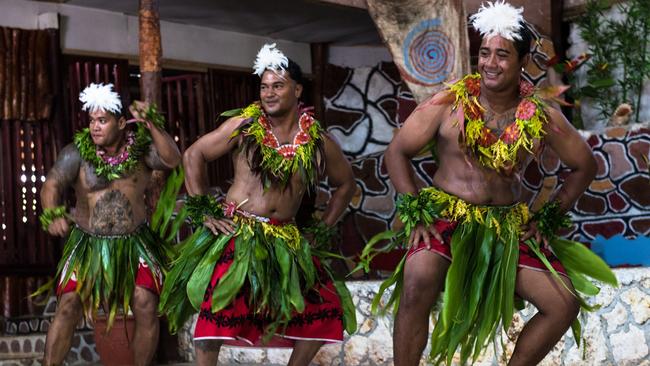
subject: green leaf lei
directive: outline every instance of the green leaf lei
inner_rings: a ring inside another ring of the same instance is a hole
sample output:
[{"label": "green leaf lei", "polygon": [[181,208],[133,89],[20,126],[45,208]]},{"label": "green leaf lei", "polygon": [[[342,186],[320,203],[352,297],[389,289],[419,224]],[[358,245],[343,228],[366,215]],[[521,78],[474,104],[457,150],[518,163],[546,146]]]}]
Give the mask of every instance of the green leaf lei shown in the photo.
[{"label": "green leaf lei", "polygon": [[[231,139],[240,135],[244,137],[242,141],[241,150],[248,154],[249,162],[254,173],[259,174],[263,184],[266,189],[273,183],[278,183],[282,187],[286,187],[294,174],[298,173],[306,184],[312,186],[318,183],[320,167],[317,161],[317,151],[322,151],[322,136],[323,130],[318,121],[306,113],[301,116],[299,121],[304,140],[297,144],[293,140],[291,144],[274,147],[269,128],[262,123],[264,112],[256,102],[245,108],[230,110],[221,114],[226,117],[237,116],[250,119],[250,123],[245,123],[232,133]],[[293,151],[284,155],[280,152],[285,148]],[[308,125],[303,126],[306,121]]]},{"label": "green leaf lei", "polygon": [[438,212],[440,212],[440,208],[438,203],[430,198],[428,194],[422,194],[414,195],[410,193],[406,193],[402,194],[399,194],[396,201],[396,206],[399,218],[405,226],[406,237],[408,237],[413,229],[419,224],[426,226],[431,225],[436,217]]},{"label": "green leaf lei", "polygon": [[67,216],[66,215],[66,206],[58,206],[53,208],[45,208],[39,218],[40,223],[43,230],[46,231],[48,230],[49,226],[53,221],[55,219]]},{"label": "green leaf lei", "polygon": [[213,196],[207,195],[197,195],[195,196],[189,196],[186,201],[185,206],[187,208],[188,218],[190,219],[190,223],[194,226],[201,226],[207,217],[212,217],[218,219],[224,217],[224,211],[222,206],[216,200]]},{"label": "green leaf lei", "polygon": [[[126,161],[116,165],[109,164],[97,155],[97,147],[91,138],[89,128],[85,128],[74,135],[74,142],[82,158],[94,166],[96,175],[103,177],[110,181],[118,179],[132,172],[137,166],[142,156],[147,152],[152,140],[148,129],[143,125],[138,122],[135,134],[135,143],[127,148],[128,154]],[[155,105],[150,105],[148,109],[144,112],[145,118],[153,123],[156,128],[163,129],[164,125],[164,118],[157,110]]]},{"label": "green leaf lei", "polygon": [[537,222],[537,229],[544,237],[549,238],[554,237],[559,229],[571,227],[572,223],[570,216],[566,213],[562,214],[560,208],[560,201],[549,201],[544,204],[533,216],[531,220]]},{"label": "green leaf lei", "polygon": [[329,248],[338,235],[338,231],[335,225],[331,227],[326,224],[321,220],[315,220],[311,225],[304,228],[304,233],[313,236],[313,246],[316,248],[325,249]]}]

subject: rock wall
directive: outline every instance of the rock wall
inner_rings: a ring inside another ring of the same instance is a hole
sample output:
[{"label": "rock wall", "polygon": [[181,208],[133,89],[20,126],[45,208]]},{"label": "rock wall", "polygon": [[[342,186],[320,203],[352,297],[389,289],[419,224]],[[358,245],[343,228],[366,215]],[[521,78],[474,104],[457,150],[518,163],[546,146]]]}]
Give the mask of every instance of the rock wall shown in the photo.
[{"label": "rock wall", "polygon": [[[650,269],[646,268],[614,270],[621,286],[617,288],[605,288],[590,303],[602,305],[600,309],[593,313],[581,314],[584,343],[578,348],[570,330],[542,362],[541,366],[615,365],[624,366],[650,365]],[[370,315],[370,303],[378,288],[379,281],[348,282],[357,311],[359,329],[357,334],[346,337],[343,343],[323,346],[311,365],[337,366],[392,365],[392,336],[393,320],[392,316],[376,317]],[[290,350],[282,349],[255,349],[224,347],[219,358],[220,363],[245,364],[283,365],[289,360]],[[510,330],[501,336],[505,346],[505,351],[499,344],[495,351],[490,346],[475,365],[505,365],[507,358],[511,355],[518,335],[523,326],[537,311],[530,305],[516,315]],[[194,325],[188,324],[180,333],[181,355],[188,361],[195,360],[191,340]],[[424,357],[421,364],[427,363]]]}]

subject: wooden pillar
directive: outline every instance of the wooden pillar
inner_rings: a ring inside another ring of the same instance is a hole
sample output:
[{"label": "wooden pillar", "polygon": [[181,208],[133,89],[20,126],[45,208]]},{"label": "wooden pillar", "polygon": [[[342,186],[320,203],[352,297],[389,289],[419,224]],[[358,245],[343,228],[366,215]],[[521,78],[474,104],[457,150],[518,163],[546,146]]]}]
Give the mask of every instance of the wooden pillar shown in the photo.
[{"label": "wooden pillar", "polygon": [[327,121],[323,121],[325,109],[323,95],[325,75],[325,71],[328,55],[328,45],[324,43],[311,43],[311,57],[313,80],[312,94],[313,96],[313,104],[316,118],[323,123],[323,126],[326,126]]},{"label": "wooden pillar", "polygon": [[151,103],[155,103],[160,107],[162,102],[161,89],[161,64],[162,52],[160,26],[159,11],[159,0],[140,0],[139,15],[139,37],[140,69],[141,77],[140,81],[141,97],[144,101]]}]

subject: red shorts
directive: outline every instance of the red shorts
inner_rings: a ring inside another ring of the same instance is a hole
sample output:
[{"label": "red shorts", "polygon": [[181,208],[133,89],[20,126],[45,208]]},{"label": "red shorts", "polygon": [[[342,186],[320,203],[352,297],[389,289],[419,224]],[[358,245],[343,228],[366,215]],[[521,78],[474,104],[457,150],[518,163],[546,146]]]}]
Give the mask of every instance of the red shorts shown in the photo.
[{"label": "red shorts", "polygon": [[198,340],[216,339],[223,340],[225,344],[234,346],[293,347],[296,340],[309,340],[329,342],[341,342],[343,338],[343,313],[340,300],[331,280],[320,268],[318,261],[314,259],[316,267],[319,271],[322,285],[318,284],[310,290],[304,293],[305,303],[305,310],[301,313],[296,313],[285,329],[279,329],[283,334],[277,334],[265,343],[261,343],[267,321],[250,308],[247,301],[247,290],[245,285],[232,303],[222,310],[212,314],[211,307],[213,290],[219,280],[227,271],[234,261],[234,237],[228,244],[217,262],[200,310],[193,339]]},{"label": "red shorts", "polygon": [[[162,280],[161,276],[155,276],[147,264],[141,261],[139,264],[135,282],[136,286],[147,289],[158,295],[160,294],[162,284]],[[56,292],[58,296],[60,296],[66,293],[73,292],[76,290],[77,283],[75,273],[73,273],[65,286],[62,286],[61,282],[58,283]],[[65,276],[65,272],[64,274],[61,276]]]},{"label": "red shorts", "polygon": [[[451,261],[452,257],[450,243],[452,235],[458,223],[444,220],[438,220],[433,224],[444,240],[444,244],[434,238],[431,238],[431,248],[430,250],[442,256]],[[548,271],[546,267],[529,248],[525,243],[520,242],[519,247],[519,252],[518,269],[525,268],[541,271]],[[566,275],[566,271],[557,257],[549,250],[545,248],[540,249],[555,270],[560,273]],[[412,246],[408,252],[407,258],[422,250],[427,250],[425,242],[422,242],[417,245]]]}]

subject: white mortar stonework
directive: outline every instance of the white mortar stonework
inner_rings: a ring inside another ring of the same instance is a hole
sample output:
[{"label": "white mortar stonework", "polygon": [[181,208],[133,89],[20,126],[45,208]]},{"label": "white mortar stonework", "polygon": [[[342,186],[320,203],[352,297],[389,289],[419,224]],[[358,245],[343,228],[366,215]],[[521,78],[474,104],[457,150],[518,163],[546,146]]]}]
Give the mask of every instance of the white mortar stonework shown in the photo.
[{"label": "white mortar stonework", "polygon": [[[641,365],[650,366],[650,290],[650,268],[614,269],[621,286],[617,288],[604,287],[599,295],[590,300],[590,304],[602,306],[596,312],[581,314],[582,332],[582,344],[578,347],[570,330],[539,365],[544,366],[568,366],[601,365],[634,366]],[[371,301],[381,283],[377,281],[355,282],[346,283],[352,293],[357,312],[359,330],[355,335],[346,337],[343,344],[325,345],[313,360],[312,365],[335,366],[393,365],[392,329],[393,325],[393,316],[375,317],[369,314]],[[515,315],[511,328],[501,336],[505,346],[505,353],[498,341],[495,347],[489,346],[474,365],[482,366],[505,365],[513,350],[516,339],[523,326],[537,311],[529,304],[525,309]],[[285,365],[291,349],[257,349],[224,347],[218,359],[224,364],[243,364]],[[189,321],[179,336],[180,350],[187,361],[194,361],[193,348],[190,341],[194,323]],[[427,346],[420,365],[426,365]],[[454,365],[459,364],[456,358]]]}]

